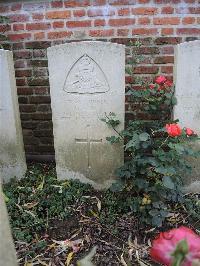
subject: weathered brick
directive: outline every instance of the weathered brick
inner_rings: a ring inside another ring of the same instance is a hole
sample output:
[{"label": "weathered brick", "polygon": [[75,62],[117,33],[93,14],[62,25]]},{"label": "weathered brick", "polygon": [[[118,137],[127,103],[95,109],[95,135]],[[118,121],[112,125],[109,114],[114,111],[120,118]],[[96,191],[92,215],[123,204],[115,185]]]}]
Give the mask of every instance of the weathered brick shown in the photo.
[{"label": "weathered brick", "polygon": [[16,78],[16,85],[19,86],[26,86],[27,84],[27,82],[25,78]]},{"label": "weathered brick", "polygon": [[110,19],[109,21],[109,25],[112,26],[118,27],[119,26],[126,26],[135,24],[135,19],[133,18],[121,18],[119,19]]},{"label": "weathered brick", "polygon": [[62,8],[63,6],[63,1],[61,0],[59,1],[52,1],[51,3],[51,7],[54,8]]},{"label": "weathered brick", "polygon": [[106,4],[106,0],[92,0],[92,3],[90,3],[94,6],[101,6]]},{"label": "weathered brick", "polygon": [[172,56],[158,56],[160,57],[156,57],[154,60],[154,63],[157,64],[163,64],[174,63],[174,57]]},{"label": "weathered brick", "polygon": [[33,93],[33,89],[29,87],[18,87],[17,90],[18,95],[32,95]]},{"label": "weathered brick", "polygon": [[23,31],[24,29],[24,24],[13,24],[13,31]]},{"label": "weathered brick", "polygon": [[156,28],[137,28],[132,30],[132,35],[156,35],[158,33],[158,29]]},{"label": "weathered brick", "polygon": [[129,5],[136,4],[136,0],[108,0],[109,4],[112,5],[117,5],[115,6],[120,5]]},{"label": "weathered brick", "polygon": [[96,27],[105,26],[106,24],[106,23],[105,19],[96,19],[94,22],[94,26]]},{"label": "weathered brick", "polygon": [[64,21],[54,21],[53,24],[53,28],[63,28],[64,26]]},{"label": "weathered brick", "polygon": [[68,21],[66,22],[66,26],[70,28],[87,27],[91,27],[91,20],[85,20],[81,21]]},{"label": "weathered brick", "polygon": [[138,24],[143,25],[151,24],[150,23],[151,21],[149,17],[142,17],[138,18]]},{"label": "weathered brick", "polygon": [[[48,78],[42,77],[43,78],[38,77],[40,78],[28,78],[28,85],[31,86],[47,86],[49,85],[49,81]],[[30,98],[30,103],[38,103],[43,102],[43,98],[42,95],[40,100],[37,99],[37,101],[35,98],[38,96],[32,96],[34,97]],[[43,96],[46,97],[48,96]],[[34,98],[35,100],[34,102]]]},{"label": "weathered brick", "polygon": [[73,10],[73,13],[74,17],[82,17],[86,15],[86,11],[84,9],[81,9],[77,10]]},{"label": "weathered brick", "polygon": [[47,67],[48,65],[48,61],[45,59],[34,59],[29,61],[26,63],[30,66],[39,67]]},{"label": "weathered brick", "polygon": [[176,29],[177,34],[180,35],[200,35],[200,28],[180,28]]},{"label": "weathered brick", "polygon": [[45,96],[47,95],[43,96],[42,95],[40,96],[30,96],[29,99],[30,103],[50,103],[51,102],[50,97],[51,96]]},{"label": "weathered brick", "polygon": [[121,16],[129,16],[130,14],[130,9],[128,8],[120,8],[118,11],[118,15]]},{"label": "weathered brick", "polygon": [[36,111],[36,105],[32,104],[20,104],[19,107],[21,112],[31,113]]},{"label": "weathered brick", "polygon": [[157,74],[159,69],[158,67],[154,66],[138,66],[134,68],[134,74]]},{"label": "weathered brick", "polygon": [[85,7],[90,5],[90,1],[88,0],[69,0],[64,2],[65,7]]},{"label": "weathered brick", "polygon": [[174,29],[172,28],[162,28],[161,30],[161,34],[164,35],[173,35],[174,33]]},{"label": "weathered brick", "polygon": [[173,74],[173,66],[162,66],[161,68],[161,72],[164,74]]},{"label": "weathered brick", "polygon": [[71,31],[61,31],[57,32],[49,32],[47,36],[48,36],[48,39],[56,39],[69,37],[73,34],[72,33]]},{"label": "weathered brick", "polygon": [[157,14],[158,10],[157,8],[153,7],[138,7],[136,8],[132,8],[132,14],[135,15],[153,15]]},{"label": "weathered brick", "polygon": [[176,25],[180,24],[180,18],[178,17],[160,17],[158,18],[154,18],[153,20],[153,24],[156,25]]},{"label": "weathered brick", "polygon": [[27,50],[17,50],[19,51],[14,51],[14,58],[17,59],[28,59],[32,57],[32,55],[31,51]]},{"label": "weathered brick", "polygon": [[30,23],[26,24],[26,30],[30,31],[35,30],[46,30],[51,28],[51,24],[49,23],[40,22],[38,23]]},{"label": "weathered brick", "polygon": [[7,5],[1,5],[0,8],[0,13],[8,12],[9,10],[9,6]]},{"label": "weathered brick", "polygon": [[182,23],[185,25],[190,24],[194,24],[195,22],[195,17],[185,17],[182,19]]},{"label": "weathered brick", "polygon": [[11,11],[17,11],[21,10],[22,6],[22,4],[20,3],[15,3],[11,5]]},{"label": "weathered brick", "polygon": [[44,14],[42,13],[33,13],[32,15],[32,19],[35,20],[43,20],[44,18]]},{"label": "weathered brick", "polygon": [[41,136],[46,137],[47,136],[51,136],[52,138],[53,134],[53,131],[50,129],[42,129],[38,130],[34,130],[34,136],[40,137]]},{"label": "weathered brick", "polygon": [[33,71],[29,70],[25,69],[27,70],[16,70],[15,72],[15,76],[18,77],[31,77],[32,73],[32,72]]},{"label": "weathered brick", "polygon": [[104,16],[111,16],[115,15],[115,11],[112,9],[102,9],[104,8],[100,9],[96,9],[96,8],[94,9],[89,9],[87,12],[88,17]]},{"label": "weathered brick", "polygon": [[35,42],[26,42],[25,47],[28,49],[45,49],[51,46],[51,42],[47,41],[43,41],[39,42],[33,41]]},{"label": "weathered brick", "polygon": [[173,14],[174,12],[174,8],[170,6],[164,6],[166,7],[162,7],[161,12],[163,14]]},{"label": "weathered brick", "polygon": [[34,34],[34,40],[40,40],[45,39],[45,33],[43,32],[37,32],[35,33]]},{"label": "weathered brick", "polygon": [[113,29],[109,29],[107,30],[91,30],[89,31],[89,35],[92,37],[109,37],[114,35],[114,31]]},{"label": "weathered brick", "polygon": [[117,29],[117,35],[120,36],[124,36],[122,37],[128,36],[129,32],[129,29]]},{"label": "weathered brick", "polygon": [[11,23],[12,21],[12,23],[15,22],[25,22],[29,21],[29,15],[25,14],[11,14],[13,15],[9,15],[8,17]]},{"label": "weathered brick", "polygon": [[31,33],[22,33],[18,34],[8,34],[8,38],[12,41],[17,41],[30,40],[31,38]]},{"label": "weathered brick", "polygon": [[71,11],[67,10],[63,11],[50,11],[46,13],[46,19],[63,19],[70,18],[71,16]]},{"label": "weathered brick", "polygon": [[159,37],[155,39],[155,44],[159,45],[170,44],[175,45],[181,43],[182,39],[183,38],[177,37]]}]

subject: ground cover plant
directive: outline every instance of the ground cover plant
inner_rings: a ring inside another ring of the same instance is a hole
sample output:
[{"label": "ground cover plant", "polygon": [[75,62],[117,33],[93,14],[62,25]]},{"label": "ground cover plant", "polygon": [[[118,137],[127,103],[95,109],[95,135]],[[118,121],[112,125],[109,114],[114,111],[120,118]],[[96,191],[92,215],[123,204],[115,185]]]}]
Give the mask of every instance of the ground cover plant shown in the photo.
[{"label": "ground cover plant", "polygon": [[20,264],[24,266],[39,265],[71,265],[86,254],[94,247],[98,246],[94,260],[94,265],[143,265],[158,265],[151,261],[148,254],[152,240],[158,232],[181,225],[192,227],[200,230],[200,225],[199,221],[194,214],[200,212],[200,199],[198,194],[190,194],[185,196],[186,200],[191,204],[188,208],[194,211],[191,213],[181,204],[171,205],[169,214],[161,228],[144,225],[141,221],[140,217],[133,213],[126,198],[132,198],[132,192],[127,193],[107,191],[101,192],[94,191],[89,185],[84,185],[78,182],[66,181],[59,182],[56,178],[54,165],[34,165],[29,166],[26,178],[19,181],[13,180],[9,183],[4,185],[4,195],[7,205],[14,239]]}]

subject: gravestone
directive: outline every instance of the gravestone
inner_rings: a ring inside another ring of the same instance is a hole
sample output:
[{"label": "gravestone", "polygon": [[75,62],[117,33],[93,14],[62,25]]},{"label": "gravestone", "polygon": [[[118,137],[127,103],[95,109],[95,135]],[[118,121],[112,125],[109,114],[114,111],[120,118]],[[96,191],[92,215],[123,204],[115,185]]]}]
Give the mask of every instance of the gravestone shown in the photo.
[{"label": "gravestone", "polygon": [[110,144],[105,138],[114,134],[113,130],[100,120],[111,112],[115,113],[122,123],[117,130],[122,130],[124,126],[124,105],[125,75],[125,47],[122,45],[103,42],[93,42],[86,41],[80,42],[64,44],[48,48],[48,55],[50,80],[51,102],[53,117],[54,142],[56,158],[56,165],[57,175],[59,179],[78,179],[83,182],[92,184],[96,189],[102,189],[110,186],[115,178],[115,170],[123,164],[123,143],[115,144]]},{"label": "gravestone", "polygon": [[0,247],[0,265],[5,266],[16,266],[18,265],[17,262],[16,254],[11,233],[10,227],[9,220],[6,207],[4,200],[1,184],[1,179],[0,182],[0,240],[1,238]]},{"label": "gravestone", "polygon": [[25,174],[26,170],[26,164],[23,143],[21,126],[18,103],[16,87],[15,75],[13,61],[13,57],[12,52],[0,49],[0,175],[3,180],[7,181],[11,178],[15,177],[20,178]]},{"label": "gravestone", "polygon": [[[175,55],[175,69],[174,73],[175,81],[175,92],[178,102],[174,109],[174,118],[179,119],[181,127],[188,127],[192,129],[200,136],[200,41],[190,41],[192,42],[187,42],[177,45]],[[200,191],[200,158],[190,159],[188,160],[191,162],[193,169],[191,175],[185,176],[184,180],[186,185],[185,189],[188,191]],[[195,150],[200,150],[200,143],[195,142]]]}]

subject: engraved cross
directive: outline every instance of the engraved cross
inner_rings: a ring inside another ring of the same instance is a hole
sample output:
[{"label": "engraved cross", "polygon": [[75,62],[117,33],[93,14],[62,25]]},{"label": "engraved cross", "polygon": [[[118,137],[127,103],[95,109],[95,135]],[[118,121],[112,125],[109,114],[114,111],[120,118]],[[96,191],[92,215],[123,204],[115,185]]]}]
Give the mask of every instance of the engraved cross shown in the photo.
[{"label": "engraved cross", "polygon": [[87,134],[87,138],[83,139],[79,138],[75,138],[75,142],[78,143],[85,143],[87,144],[87,148],[88,162],[88,168],[91,168],[90,162],[91,150],[91,143],[101,143],[102,141],[102,139],[96,139],[90,138],[88,132]]}]

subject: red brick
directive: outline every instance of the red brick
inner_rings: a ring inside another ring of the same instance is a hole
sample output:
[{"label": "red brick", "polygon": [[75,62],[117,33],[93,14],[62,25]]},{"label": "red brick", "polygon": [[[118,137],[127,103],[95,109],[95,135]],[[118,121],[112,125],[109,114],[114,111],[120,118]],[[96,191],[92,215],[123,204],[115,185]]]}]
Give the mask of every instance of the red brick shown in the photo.
[{"label": "red brick", "polygon": [[122,8],[118,10],[118,15],[121,16],[129,16],[130,14],[130,9],[128,8]]},{"label": "red brick", "polygon": [[179,28],[176,30],[177,34],[182,35],[182,34],[189,35],[200,35],[200,28]]},{"label": "red brick", "polygon": [[159,69],[157,66],[138,66],[134,68],[134,74],[157,74]]},{"label": "red brick", "polygon": [[105,26],[106,24],[106,23],[105,19],[96,19],[94,22],[94,26],[96,27]]},{"label": "red brick", "polygon": [[114,35],[114,31],[113,29],[110,29],[106,30],[90,30],[89,35],[92,37],[109,37]]},{"label": "red brick", "polygon": [[46,18],[49,19],[61,19],[70,18],[71,16],[71,11],[67,10],[63,11],[50,11],[46,13]]},{"label": "red brick", "polygon": [[131,5],[136,3],[136,0],[108,0],[109,4],[112,5]]},{"label": "red brick", "polygon": [[90,1],[88,0],[69,0],[64,2],[65,7],[85,7],[90,5]]},{"label": "red brick", "polygon": [[18,77],[31,77],[32,73],[32,71],[30,70],[16,70],[15,72],[15,76]]},{"label": "red brick", "polygon": [[164,45],[168,44],[175,45],[181,43],[182,39],[183,38],[177,37],[159,37],[155,39],[155,44],[160,45]]},{"label": "red brick", "polygon": [[141,4],[146,4],[150,2],[150,0],[138,0],[138,3]]},{"label": "red brick", "polygon": [[49,29],[51,28],[51,24],[49,23],[45,23],[39,22],[41,23],[30,23],[26,24],[26,30],[30,31],[35,30],[44,30]]},{"label": "red brick", "polygon": [[173,74],[173,66],[162,66],[161,68],[161,72],[165,74]]},{"label": "red brick", "polygon": [[112,26],[117,26],[115,27],[120,26],[124,26],[131,25],[135,24],[135,19],[129,18],[121,18],[119,19],[110,19],[109,21],[109,25]]},{"label": "red brick", "polygon": [[74,17],[82,17],[86,15],[86,11],[84,9],[80,9],[78,10],[74,10],[73,13]]},{"label": "red brick", "polygon": [[13,31],[23,31],[24,29],[24,24],[13,24]]},{"label": "red brick", "polygon": [[33,13],[32,16],[33,20],[43,20],[44,18],[44,14],[42,13]]},{"label": "red brick", "polygon": [[163,18],[159,17],[161,18],[153,18],[153,21],[154,25],[178,25],[180,22],[180,18],[178,17],[161,17]]},{"label": "red brick", "polygon": [[173,14],[174,12],[174,8],[170,6],[165,6],[167,7],[163,7],[161,10],[161,13],[164,14]]},{"label": "red brick", "polygon": [[63,28],[64,26],[64,21],[57,21],[53,22],[53,28]]},{"label": "red brick", "polygon": [[172,28],[162,28],[161,30],[161,34],[164,35],[173,35],[174,31],[174,29]]},{"label": "red brick", "polygon": [[17,4],[12,4],[11,7],[11,11],[17,11],[21,10],[22,4],[20,3],[15,3]]},{"label": "red brick", "polygon": [[158,56],[160,57],[156,57],[154,61],[155,64],[163,64],[174,63],[174,57],[172,56]]},{"label": "red brick", "polygon": [[56,39],[69,37],[73,34],[72,33],[71,31],[62,31],[60,32],[49,32],[48,35],[48,39]]},{"label": "red brick", "polygon": [[149,17],[142,17],[138,18],[138,24],[141,25],[145,25],[150,24],[151,21]]},{"label": "red brick", "polygon": [[52,1],[51,3],[51,7],[54,8],[62,8],[63,7],[63,3],[62,0],[60,1]]},{"label": "red brick", "polygon": [[195,17],[185,17],[182,19],[182,23],[185,24],[194,24],[195,22]]},{"label": "red brick", "polygon": [[33,89],[29,87],[24,87],[26,88],[22,87],[24,88],[20,87],[18,87],[17,90],[18,95],[31,95],[33,93]]},{"label": "red brick", "polygon": [[1,6],[0,7],[0,13],[8,12],[9,10],[9,6],[3,6],[5,5]]},{"label": "red brick", "polygon": [[124,37],[128,36],[129,32],[129,29],[118,29],[117,32],[118,37],[119,36],[123,36]]},{"label": "red brick", "polygon": [[17,59],[28,59],[32,57],[32,54],[30,50],[17,50],[19,51],[14,51],[14,58]]},{"label": "red brick", "polygon": [[200,14],[200,7],[189,7],[189,12],[192,14]]},{"label": "red brick", "polygon": [[166,47],[162,47],[161,49],[161,53],[164,54],[174,54],[174,47],[172,46],[168,46]]},{"label": "red brick", "polygon": [[2,25],[4,24],[1,25],[0,23],[0,32],[4,32],[3,33],[7,31],[10,31],[11,30],[11,26],[7,24]]},{"label": "red brick", "polygon": [[89,9],[87,13],[87,14],[89,17],[104,16],[113,16],[115,13],[116,12],[112,9],[106,9],[108,8],[104,9],[98,9],[94,8],[96,9]]},{"label": "red brick", "polygon": [[34,40],[40,40],[45,38],[45,33],[43,32],[37,32],[35,33],[34,34]]},{"label": "red brick", "polygon": [[158,33],[158,29],[152,28],[137,28],[132,30],[132,35],[156,35]]},{"label": "red brick", "polygon": [[31,33],[22,33],[18,34],[8,34],[8,38],[12,41],[18,41],[27,40],[31,39]]},{"label": "red brick", "polygon": [[16,85],[19,86],[26,86],[27,84],[26,79],[24,78],[19,78],[21,79],[17,78],[16,81]]},{"label": "red brick", "polygon": [[81,21],[68,21],[66,22],[66,26],[70,28],[74,28],[78,27],[76,28],[81,27],[91,27],[91,21],[89,20],[85,20]]},{"label": "red brick", "polygon": [[9,17],[10,22],[25,22],[29,21],[29,15],[23,14],[15,14],[7,16]]},{"label": "red brick", "polygon": [[23,60],[18,60],[16,61],[15,62],[14,67],[17,68],[25,68],[25,61]]},{"label": "red brick", "polygon": [[101,6],[106,4],[106,0],[93,0],[92,3],[92,5],[97,6]]},{"label": "red brick", "polygon": [[181,0],[155,0],[153,1],[157,4],[177,4],[181,2]]},{"label": "red brick", "polygon": [[140,7],[136,8],[132,8],[132,14],[135,15],[153,15],[157,14],[158,10],[157,8],[153,7],[145,7],[147,8],[143,7]]}]

